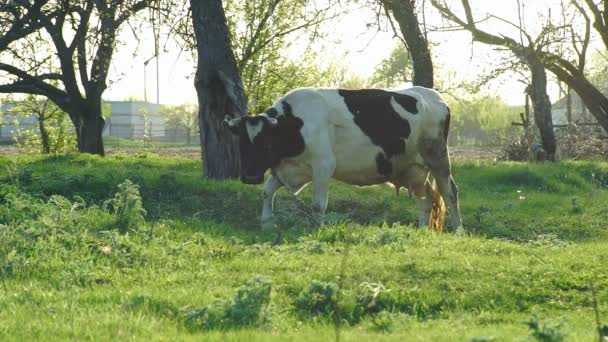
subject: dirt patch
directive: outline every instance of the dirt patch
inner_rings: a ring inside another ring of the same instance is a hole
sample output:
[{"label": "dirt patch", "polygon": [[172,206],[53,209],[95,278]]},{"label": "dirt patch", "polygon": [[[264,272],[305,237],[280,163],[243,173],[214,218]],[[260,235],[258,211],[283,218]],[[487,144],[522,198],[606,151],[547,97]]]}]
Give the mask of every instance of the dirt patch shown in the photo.
[{"label": "dirt patch", "polygon": [[201,147],[190,146],[188,147],[173,147],[151,148],[142,148],[120,147],[106,147],[106,155],[112,155],[118,153],[132,154],[144,152],[152,153],[164,156],[169,156],[186,158],[193,159],[201,159]]},{"label": "dirt patch", "polygon": [[450,147],[449,151],[450,153],[451,160],[456,161],[463,161],[486,160],[494,160],[498,155],[500,151],[501,147]]}]

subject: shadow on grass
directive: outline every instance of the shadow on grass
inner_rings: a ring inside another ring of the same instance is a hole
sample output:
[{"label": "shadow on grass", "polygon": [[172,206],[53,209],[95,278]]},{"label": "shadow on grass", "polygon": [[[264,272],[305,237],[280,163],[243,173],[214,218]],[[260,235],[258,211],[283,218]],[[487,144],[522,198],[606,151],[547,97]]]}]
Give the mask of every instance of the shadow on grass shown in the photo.
[{"label": "shadow on grass", "polygon": [[[262,204],[262,186],[246,186],[234,180],[216,181],[203,178],[200,161],[163,157],[144,153],[137,156],[118,155],[104,158],[89,155],[71,154],[52,156],[19,157],[15,163],[4,157],[0,158],[0,181],[18,183],[21,190],[36,196],[46,197],[57,194],[70,198],[81,197],[89,204],[100,205],[115,193],[119,184],[128,179],[138,185],[149,222],[167,219],[191,223],[193,229],[220,236],[238,238],[247,243],[289,241],[309,232],[314,229],[307,221],[306,215],[284,205],[289,196],[282,189],[275,200],[275,206],[285,208],[282,213],[285,219],[281,226],[281,234],[260,231],[259,217]],[[461,191],[461,207],[465,225],[470,232],[492,238],[512,239],[517,241],[533,239],[538,235],[551,234],[566,240],[584,240],[606,235],[600,228],[599,202],[607,197],[608,167],[601,163],[561,163],[548,165],[507,163],[486,165],[467,164],[457,167],[455,171]],[[406,225],[416,221],[417,211],[414,201],[403,195],[397,198],[391,189],[384,187],[357,188],[333,182],[330,188],[328,213],[334,213],[356,224],[375,225],[398,223]],[[300,197],[304,206],[310,205],[310,186]],[[591,190],[597,198],[592,201],[585,200]],[[525,201],[517,199],[519,189],[524,191]]]}]

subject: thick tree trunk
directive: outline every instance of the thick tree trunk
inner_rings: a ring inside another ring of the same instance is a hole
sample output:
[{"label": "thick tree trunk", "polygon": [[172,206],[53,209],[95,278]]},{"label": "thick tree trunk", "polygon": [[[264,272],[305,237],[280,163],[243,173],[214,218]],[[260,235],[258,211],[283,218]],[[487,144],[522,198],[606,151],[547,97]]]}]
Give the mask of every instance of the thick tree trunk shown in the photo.
[{"label": "thick tree trunk", "polygon": [[76,129],[77,143],[78,151],[82,153],[89,153],[104,156],[105,152],[102,135],[105,122],[101,112],[101,101],[97,101],[98,105],[96,103],[92,103],[83,104],[72,109],[68,113]]},{"label": "thick tree trunk", "polygon": [[199,123],[204,173],[207,177],[216,179],[235,178],[239,176],[240,170],[240,158],[238,141],[223,124],[224,115],[241,116],[246,115],[246,99],[230,42],[226,20],[221,0],[190,0],[192,10],[193,26],[197,42],[198,61],[195,82],[199,104]]},{"label": "thick tree trunk", "polygon": [[545,69],[543,64],[536,56],[532,55],[527,57],[528,65],[532,75],[531,85],[527,89],[531,99],[534,112],[534,116],[535,122],[540,132],[543,147],[545,150],[547,160],[554,161],[556,152],[556,140],[553,127],[551,107],[551,103],[547,93],[547,79]]},{"label": "thick tree trunk", "polygon": [[386,7],[390,10],[398,23],[409,52],[412,58],[414,74],[413,80],[413,84],[430,88],[433,88],[433,67],[432,60],[427,40],[420,28],[419,22],[416,14],[413,0],[381,0]]},{"label": "thick tree trunk", "polygon": [[44,118],[39,118],[38,120],[38,124],[41,140],[42,153],[45,154],[50,154],[50,141],[48,131],[47,131]]}]

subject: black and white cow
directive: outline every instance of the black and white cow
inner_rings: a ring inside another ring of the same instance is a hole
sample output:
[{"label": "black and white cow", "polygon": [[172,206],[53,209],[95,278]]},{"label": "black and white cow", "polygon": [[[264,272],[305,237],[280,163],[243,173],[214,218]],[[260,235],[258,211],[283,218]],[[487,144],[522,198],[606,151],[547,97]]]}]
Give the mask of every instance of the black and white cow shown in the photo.
[{"label": "black and white cow", "polygon": [[[274,193],[283,186],[295,194],[311,181],[313,188],[312,208],[320,217],[321,223],[328,203],[328,186],[330,177],[349,184],[362,186],[386,183],[391,183],[398,189],[403,186],[415,195],[419,211],[419,226],[428,225],[434,198],[444,199],[448,210],[448,228],[453,231],[462,225],[459,209],[457,188],[451,174],[447,143],[450,115],[449,109],[438,92],[424,87],[414,87],[393,91],[374,89],[353,90],[303,88],[290,91],[262,114],[232,119],[227,116],[225,122],[234,134],[240,136],[241,166],[241,181],[248,184],[258,184],[263,182],[265,172],[270,169],[271,173],[264,185],[264,195],[261,219],[263,226],[272,222]],[[436,186],[441,196],[433,196],[434,190],[428,183],[429,172],[435,178]]]}]

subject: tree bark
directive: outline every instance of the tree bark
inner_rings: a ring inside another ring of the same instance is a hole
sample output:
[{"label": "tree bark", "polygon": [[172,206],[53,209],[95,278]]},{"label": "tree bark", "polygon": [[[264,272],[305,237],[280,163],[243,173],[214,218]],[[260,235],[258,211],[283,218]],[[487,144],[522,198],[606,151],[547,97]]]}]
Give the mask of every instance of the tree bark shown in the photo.
[{"label": "tree bark", "polygon": [[541,61],[534,55],[526,57],[528,68],[529,66],[531,73],[531,83],[527,90],[531,98],[534,111],[534,116],[535,122],[539,130],[543,147],[545,150],[547,160],[555,161],[556,147],[556,140],[553,127],[551,107],[551,103],[546,91],[547,85],[547,80],[545,68]]},{"label": "tree bark", "polygon": [[199,119],[200,137],[202,148],[203,167],[206,177],[216,179],[235,178],[239,176],[240,170],[240,158],[238,141],[224,125],[223,120],[226,114],[239,117],[246,115],[246,99],[229,38],[225,15],[221,0],[190,0],[192,10],[193,26],[197,44],[198,59],[195,80],[195,87],[197,92],[199,105]]},{"label": "tree bark", "polygon": [[50,154],[50,141],[48,131],[47,131],[44,118],[39,118],[38,121],[38,125],[40,133],[42,149],[42,153],[45,154]]},{"label": "tree bark", "polygon": [[82,153],[87,153],[96,154],[101,156],[105,155],[103,140],[102,135],[105,121],[101,114],[97,115],[88,113],[84,113],[79,128],[79,134],[77,134],[78,140],[78,150]]},{"label": "tree bark", "polygon": [[381,0],[385,7],[390,10],[398,23],[407,48],[412,58],[414,74],[413,79],[413,84],[430,88],[433,88],[434,83],[433,68],[432,60],[427,40],[420,28],[419,22],[416,14],[413,0]]}]

